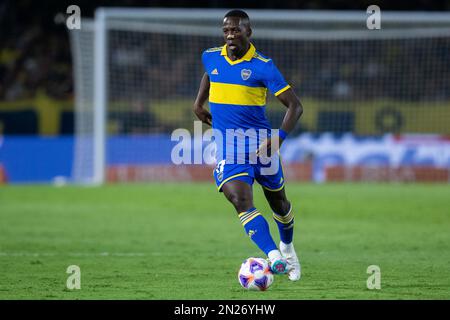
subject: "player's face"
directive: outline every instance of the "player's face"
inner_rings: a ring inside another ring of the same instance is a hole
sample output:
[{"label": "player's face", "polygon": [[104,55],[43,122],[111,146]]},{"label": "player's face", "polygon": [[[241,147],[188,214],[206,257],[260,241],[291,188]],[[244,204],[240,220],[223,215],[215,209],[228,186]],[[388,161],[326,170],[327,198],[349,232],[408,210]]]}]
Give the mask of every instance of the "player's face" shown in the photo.
[{"label": "player's face", "polygon": [[222,27],[225,42],[230,50],[237,53],[241,51],[246,48],[249,42],[250,30],[246,25],[242,23],[240,18],[230,17],[226,17],[223,22],[223,29]]}]

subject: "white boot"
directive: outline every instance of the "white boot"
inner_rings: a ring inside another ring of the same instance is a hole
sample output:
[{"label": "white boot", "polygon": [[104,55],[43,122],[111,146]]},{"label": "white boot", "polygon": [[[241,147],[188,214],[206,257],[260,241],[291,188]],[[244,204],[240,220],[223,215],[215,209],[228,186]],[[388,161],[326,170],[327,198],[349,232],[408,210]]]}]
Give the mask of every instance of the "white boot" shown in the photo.
[{"label": "white boot", "polygon": [[301,266],[299,260],[297,256],[292,241],[290,244],[286,244],[282,242],[280,242],[280,246],[279,247],[282,254],[286,259],[288,264],[288,276],[291,281],[296,281],[300,279],[301,277]]}]

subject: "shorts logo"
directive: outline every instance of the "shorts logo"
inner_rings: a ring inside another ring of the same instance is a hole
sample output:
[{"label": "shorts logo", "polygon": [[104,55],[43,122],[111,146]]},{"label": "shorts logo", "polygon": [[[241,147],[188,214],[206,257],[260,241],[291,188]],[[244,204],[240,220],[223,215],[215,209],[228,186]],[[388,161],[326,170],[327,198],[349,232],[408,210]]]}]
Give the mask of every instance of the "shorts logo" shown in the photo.
[{"label": "shorts logo", "polygon": [[249,79],[249,78],[251,75],[252,71],[248,69],[242,69],[241,72],[241,76],[243,80],[245,80]]}]

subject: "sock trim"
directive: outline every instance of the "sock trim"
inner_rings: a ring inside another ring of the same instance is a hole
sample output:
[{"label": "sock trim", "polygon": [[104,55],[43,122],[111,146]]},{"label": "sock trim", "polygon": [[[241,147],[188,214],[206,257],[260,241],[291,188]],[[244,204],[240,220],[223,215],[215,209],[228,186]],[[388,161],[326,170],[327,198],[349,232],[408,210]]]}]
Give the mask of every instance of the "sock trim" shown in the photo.
[{"label": "sock trim", "polygon": [[241,224],[244,226],[258,216],[262,216],[261,215],[259,212],[257,213],[250,218]]},{"label": "sock trim", "polygon": [[258,210],[256,208],[252,208],[247,211],[242,212],[238,214],[239,219],[240,218],[245,215],[248,214],[252,213]]},{"label": "sock trim", "polygon": [[291,204],[289,211],[286,215],[282,216],[277,214],[274,212],[273,213],[273,218],[277,221],[283,224],[288,224],[292,222],[294,218],[292,210],[292,206]]},{"label": "sock trim", "polygon": [[239,214],[239,218],[242,225],[244,226],[249,222],[258,216],[261,215],[259,211],[256,209],[252,210],[250,210],[246,212]]}]

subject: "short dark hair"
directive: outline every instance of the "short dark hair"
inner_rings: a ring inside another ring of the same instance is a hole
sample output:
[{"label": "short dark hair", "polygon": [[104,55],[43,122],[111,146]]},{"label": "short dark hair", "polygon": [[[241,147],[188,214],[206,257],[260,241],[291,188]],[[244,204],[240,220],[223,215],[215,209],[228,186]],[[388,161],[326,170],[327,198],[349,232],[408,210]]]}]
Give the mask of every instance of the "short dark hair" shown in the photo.
[{"label": "short dark hair", "polygon": [[237,9],[234,9],[225,14],[224,18],[229,17],[236,17],[244,19],[250,19],[248,15],[245,11]]}]

